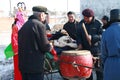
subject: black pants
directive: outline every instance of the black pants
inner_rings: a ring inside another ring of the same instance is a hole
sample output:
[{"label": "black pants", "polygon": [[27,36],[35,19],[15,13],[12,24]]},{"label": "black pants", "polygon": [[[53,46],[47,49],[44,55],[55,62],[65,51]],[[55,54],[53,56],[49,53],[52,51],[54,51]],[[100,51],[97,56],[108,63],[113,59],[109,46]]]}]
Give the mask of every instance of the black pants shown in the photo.
[{"label": "black pants", "polygon": [[[96,70],[96,74],[97,80],[103,80],[103,67],[100,61],[98,59],[94,65],[96,69],[97,68],[99,70]],[[85,80],[93,80],[93,74],[87,79]]]},{"label": "black pants", "polygon": [[44,73],[21,73],[22,75],[22,80],[44,80]]}]

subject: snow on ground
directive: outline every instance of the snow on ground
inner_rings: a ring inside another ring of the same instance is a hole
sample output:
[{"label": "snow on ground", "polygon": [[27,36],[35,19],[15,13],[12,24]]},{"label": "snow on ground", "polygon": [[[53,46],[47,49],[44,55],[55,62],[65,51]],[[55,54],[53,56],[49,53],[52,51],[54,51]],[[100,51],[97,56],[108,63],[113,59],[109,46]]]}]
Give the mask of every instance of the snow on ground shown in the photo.
[{"label": "snow on ground", "polygon": [[13,77],[13,59],[12,58],[7,60],[6,58],[5,60],[4,50],[6,46],[2,45],[0,45],[0,80],[11,80]]}]

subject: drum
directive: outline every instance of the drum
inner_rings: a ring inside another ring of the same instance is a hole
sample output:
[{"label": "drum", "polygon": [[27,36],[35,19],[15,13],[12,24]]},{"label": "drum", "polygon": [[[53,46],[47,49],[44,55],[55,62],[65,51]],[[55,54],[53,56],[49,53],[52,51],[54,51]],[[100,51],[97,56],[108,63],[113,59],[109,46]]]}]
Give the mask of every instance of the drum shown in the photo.
[{"label": "drum", "polygon": [[92,55],[91,55],[90,51],[85,50],[75,51],[72,50],[68,51],[63,51],[60,57],[60,71],[63,77],[66,78],[89,78],[91,74],[93,65]]}]

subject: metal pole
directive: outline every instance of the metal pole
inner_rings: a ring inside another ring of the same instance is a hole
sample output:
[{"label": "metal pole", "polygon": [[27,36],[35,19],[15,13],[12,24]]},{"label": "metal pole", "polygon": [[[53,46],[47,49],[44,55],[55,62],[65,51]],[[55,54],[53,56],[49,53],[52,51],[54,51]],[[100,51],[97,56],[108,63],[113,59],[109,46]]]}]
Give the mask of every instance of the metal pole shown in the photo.
[{"label": "metal pole", "polygon": [[11,0],[9,0],[10,8],[9,15],[11,18]]},{"label": "metal pole", "polygon": [[68,11],[68,0],[67,1],[67,13]]}]

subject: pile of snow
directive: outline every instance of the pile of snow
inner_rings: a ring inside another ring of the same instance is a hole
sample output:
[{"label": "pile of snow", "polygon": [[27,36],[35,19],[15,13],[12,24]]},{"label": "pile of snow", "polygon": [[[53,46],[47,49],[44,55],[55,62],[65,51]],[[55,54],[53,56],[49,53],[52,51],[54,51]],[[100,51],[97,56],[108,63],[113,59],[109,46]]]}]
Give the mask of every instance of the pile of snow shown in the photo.
[{"label": "pile of snow", "polygon": [[7,47],[3,45],[0,45],[0,80],[13,80],[13,59],[12,58],[8,59],[6,59],[4,53],[4,49]]}]

